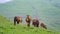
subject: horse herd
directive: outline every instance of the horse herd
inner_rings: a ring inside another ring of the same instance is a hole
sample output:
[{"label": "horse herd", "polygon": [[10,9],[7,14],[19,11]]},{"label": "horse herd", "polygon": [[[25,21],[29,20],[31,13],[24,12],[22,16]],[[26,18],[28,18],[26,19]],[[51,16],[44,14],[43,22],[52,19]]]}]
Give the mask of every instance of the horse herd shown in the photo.
[{"label": "horse herd", "polygon": [[[35,27],[39,27],[39,21],[36,17],[36,19],[31,19],[30,15],[27,15],[25,20],[27,24],[27,27],[30,27],[30,24],[32,20],[32,25]],[[14,19],[14,24],[15,26],[17,21],[17,24],[22,23],[22,21],[23,21],[21,17],[17,16],[15,16]],[[43,23],[41,23],[40,26],[46,29],[47,29],[46,25]]]}]

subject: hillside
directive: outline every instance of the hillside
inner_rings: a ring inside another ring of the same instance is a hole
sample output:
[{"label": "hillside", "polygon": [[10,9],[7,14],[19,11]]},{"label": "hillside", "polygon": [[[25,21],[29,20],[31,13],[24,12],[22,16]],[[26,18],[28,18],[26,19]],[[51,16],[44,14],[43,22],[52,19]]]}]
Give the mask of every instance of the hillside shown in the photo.
[{"label": "hillside", "polygon": [[60,34],[57,32],[49,31],[42,28],[30,27],[29,30],[26,26],[22,25],[24,26],[19,25],[21,24],[14,26],[12,22],[10,22],[7,18],[0,16],[0,34]]},{"label": "hillside", "polygon": [[60,0],[14,0],[9,2],[1,4],[0,5],[0,15],[2,15],[6,17],[12,21],[13,21],[14,16],[17,16],[15,15],[20,16],[24,19],[27,14],[28,14],[33,18],[37,17],[38,18],[39,18],[41,22],[44,22],[47,26],[49,30],[60,32]]}]

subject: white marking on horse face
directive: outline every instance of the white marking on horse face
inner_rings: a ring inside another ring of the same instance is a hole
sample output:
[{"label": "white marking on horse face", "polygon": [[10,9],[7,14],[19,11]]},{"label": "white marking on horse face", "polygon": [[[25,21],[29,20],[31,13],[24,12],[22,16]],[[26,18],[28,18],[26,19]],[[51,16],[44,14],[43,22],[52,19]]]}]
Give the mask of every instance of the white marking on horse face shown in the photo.
[{"label": "white marking on horse face", "polygon": [[27,20],[28,22],[28,19]]}]

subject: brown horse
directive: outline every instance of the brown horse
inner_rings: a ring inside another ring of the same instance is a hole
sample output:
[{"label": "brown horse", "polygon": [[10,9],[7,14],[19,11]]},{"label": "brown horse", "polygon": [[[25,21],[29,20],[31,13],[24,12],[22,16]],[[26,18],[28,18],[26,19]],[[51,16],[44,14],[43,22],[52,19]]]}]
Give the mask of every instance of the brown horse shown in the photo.
[{"label": "brown horse", "polygon": [[46,29],[47,29],[46,25],[43,23],[41,23],[40,26]]},{"label": "brown horse", "polygon": [[25,21],[27,22],[27,26],[30,27],[31,17],[28,15],[27,14]]},{"label": "brown horse", "polygon": [[21,22],[22,22],[22,18],[18,16],[15,16],[14,19],[14,25],[16,25],[16,21],[18,25],[20,21]]},{"label": "brown horse", "polygon": [[39,27],[39,20],[37,19],[33,19],[32,24],[33,26],[38,27]]}]

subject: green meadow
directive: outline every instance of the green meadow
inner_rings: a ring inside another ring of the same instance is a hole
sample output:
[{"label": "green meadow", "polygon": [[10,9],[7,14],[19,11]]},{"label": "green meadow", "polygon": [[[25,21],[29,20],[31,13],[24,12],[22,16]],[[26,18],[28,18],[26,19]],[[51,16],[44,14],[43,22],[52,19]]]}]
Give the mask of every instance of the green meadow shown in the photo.
[{"label": "green meadow", "polygon": [[[45,23],[48,29],[48,30],[60,32],[60,0],[12,0],[12,1],[5,3],[0,3],[0,15],[1,15],[12,21],[14,20],[12,19],[16,16],[18,16],[22,17],[23,20],[25,19],[26,15],[30,15],[32,19],[34,18],[38,18],[40,22],[41,22]],[[23,24],[26,22],[24,20]],[[2,0],[2,1],[3,1],[4,0]],[[0,2],[1,2],[1,1],[0,0]]]},{"label": "green meadow", "polygon": [[0,34],[60,34],[59,32],[56,32],[44,29],[40,27],[40,28],[35,27],[31,26],[29,29],[26,25],[17,24],[15,27],[13,24],[13,23],[6,18],[2,16],[0,16]]}]

